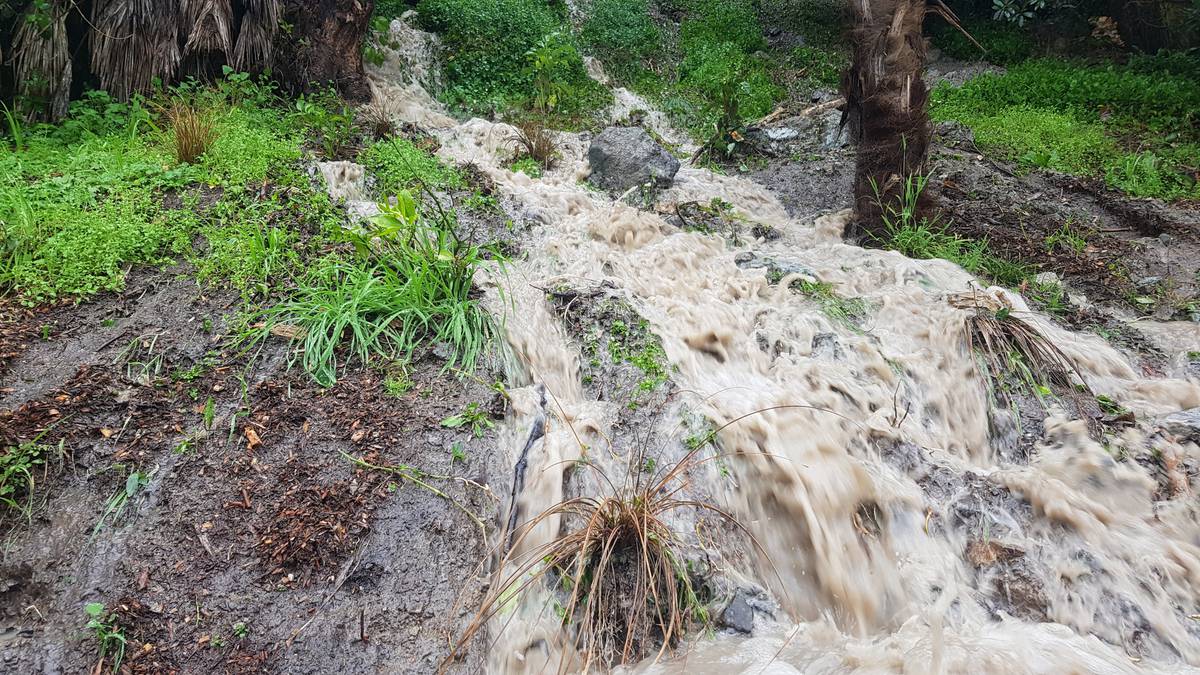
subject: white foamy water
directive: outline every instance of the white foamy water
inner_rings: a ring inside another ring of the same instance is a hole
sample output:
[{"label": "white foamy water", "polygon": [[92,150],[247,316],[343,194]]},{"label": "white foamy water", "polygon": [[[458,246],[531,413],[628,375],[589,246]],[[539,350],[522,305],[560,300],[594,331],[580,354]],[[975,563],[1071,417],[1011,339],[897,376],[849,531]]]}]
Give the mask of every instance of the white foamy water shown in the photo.
[{"label": "white foamy water", "polygon": [[[539,288],[609,284],[635,307],[662,341],[679,388],[699,393],[686,403],[720,425],[750,415],[719,433],[720,447],[730,456],[728,478],[713,470],[693,477],[695,493],[731,511],[765,549],[765,555],[718,556],[717,573],[764,588],[779,608],[759,614],[753,636],[692,636],[671,660],[634,667],[638,673],[1072,673],[1177,672],[1200,665],[1200,539],[1194,478],[1183,468],[1197,460],[1198,447],[1154,430],[1155,417],[1200,405],[1200,386],[1194,380],[1145,377],[1099,336],[1067,331],[1032,311],[1018,295],[980,283],[951,263],[850,246],[839,239],[846,214],[831,214],[813,223],[792,221],[775,198],[755,183],[686,166],[652,211],[636,210],[584,187],[587,143],[576,134],[560,134],[561,163],[539,180],[503,168],[512,157],[511,127],[478,119],[457,123],[425,92],[433,41],[399,22],[392,27],[409,50],[372,75],[377,100],[401,120],[415,123],[439,137],[444,160],[477,164],[534,224],[523,243],[527,256],[485,283],[505,291],[507,338],[524,371],[501,440],[514,465],[528,448],[526,478],[516,501],[521,522],[564,498],[564,467],[605,443],[622,411],[619,403],[587,400],[580,382],[579,355]],[[1049,402],[1031,456],[1008,460],[1015,414],[998,409],[967,342],[967,311],[950,298],[973,290],[1009,304],[1067,356],[1093,392],[1113,398],[1136,413],[1139,424],[1098,443],[1066,407]],[[492,625],[490,670],[497,673],[554,672],[574,662],[557,616],[545,610],[549,589],[511,608]],[[725,200],[749,220],[778,228],[780,239],[733,245],[722,238],[677,230],[661,217],[680,202]],[[809,271],[844,297],[862,297],[872,308],[860,328],[832,319],[813,301],[736,262],[747,252]],[[1176,349],[1198,349],[1185,329],[1157,328]],[[519,545],[530,551],[560,531],[554,519]],[[1126,458],[1140,455],[1156,457],[1162,469]],[[588,456],[619,472],[620,459]],[[529,444],[530,430],[540,423],[546,433]],[[617,114],[628,111],[630,100],[618,97]]]}]

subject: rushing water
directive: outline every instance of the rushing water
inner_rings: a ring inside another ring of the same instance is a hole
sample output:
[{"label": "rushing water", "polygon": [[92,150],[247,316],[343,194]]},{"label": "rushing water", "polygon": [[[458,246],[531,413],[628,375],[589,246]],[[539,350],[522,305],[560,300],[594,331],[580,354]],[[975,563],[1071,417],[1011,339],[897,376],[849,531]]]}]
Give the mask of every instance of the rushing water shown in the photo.
[{"label": "rushing water", "polygon": [[[846,245],[840,237],[845,214],[831,214],[812,223],[792,221],[772,195],[751,182],[685,166],[653,210],[637,210],[584,188],[586,140],[562,133],[560,166],[539,180],[508,171],[510,127],[478,119],[457,123],[428,95],[430,38],[398,22],[392,27],[405,50],[373,75],[377,100],[399,118],[438,136],[444,159],[479,165],[534,225],[523,244],[528,255],[486,282],[504,289],[507,337],[520,365],[512,412],[501,439],[513,462],[528,461],[516,504],[523,519],[564,498],[564,461],[580,459],[584,446],[607,437],[621,410],[616,404],[587,400],[580,382],[579,357],[537,286],[611,284],[645,317],[665,348],[679,388],[701,393],[690,403],[718,424],[764,409],[720,432],[720,446],[732,456],[730,480],[713,471],[699,491],[729,509],[765,548],[766,557],[747,555],[740,570],[727,565],[721,573],[770,593],[752,636],[699,636],[675,659],[634,668],[640,673],[1027,672],[1173,672],[1200,665],[1200,533],[1192,481],[1178,469],[1198,450],[1153,430],[1156,416],[1200,405],[1200,386],[1188,380],[1143,377],[1121,353],[1094,334],[1069,332],[1030,310],[1018,295],[988,288],[951,263]],[[1087,425],[1051,404],[1031,458],[1010,460],[1011,416],[995,407],[965,340],[967,311],[949,300],[972,289],[1008,303],[1064,352],[1094,393],[1114,398],[1136,413],[1139,424],[1101,445],[1089,436]],[[529,602],[493,628],[490,668],[495,673],[553,672],[563,660],[558,618]],[[659,217],[675,203],[724,199],[752,221],[775,226],[783,237],[736,246],[719,237],[679,231]],[[863,297],[872,308],[861,330],[826,317],[817,303],[768,280],[764,269],[737,265],[747,251],[809,271],[845,297]],[[1152,468],[1113,456],[1145,454],[1148,447],[1173,471],[1171,499],[1163,496]],[[1159,328],[1189,350],[1194,331]],[[553,521],[537,531],[544,542],[560,525]],[[622,91],[619,108],[642,107]]]}]

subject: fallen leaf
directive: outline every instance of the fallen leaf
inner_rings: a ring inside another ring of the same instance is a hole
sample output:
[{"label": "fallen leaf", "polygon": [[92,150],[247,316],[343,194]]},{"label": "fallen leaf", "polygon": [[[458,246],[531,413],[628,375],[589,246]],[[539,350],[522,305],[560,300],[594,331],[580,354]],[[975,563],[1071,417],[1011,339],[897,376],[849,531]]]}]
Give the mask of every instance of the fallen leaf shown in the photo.
[{"label": "fallen leaf", "polygon": [[365,430],[360,429],[354,433],[351,437],[352,442],[358,443],[364,438],[366,433]]},{"label": "fallen leaf", "polygon": [[148,584],[149,578],[149,569],[144,567],[139,574],[137,580],[137,586],[138,590],[145,590]]},{"label": "fallen leaf", "polygon": [[247,440],[247,449],[253,451],[256,447],[261,446],[262,442],[256,431],[248,426],[244,428],[244,434]]},{"label": "fallen leaf", "polygon": [[101,435],[105,438],[111,438],[115,434],[115,430],[103,427],[99,430]]}]

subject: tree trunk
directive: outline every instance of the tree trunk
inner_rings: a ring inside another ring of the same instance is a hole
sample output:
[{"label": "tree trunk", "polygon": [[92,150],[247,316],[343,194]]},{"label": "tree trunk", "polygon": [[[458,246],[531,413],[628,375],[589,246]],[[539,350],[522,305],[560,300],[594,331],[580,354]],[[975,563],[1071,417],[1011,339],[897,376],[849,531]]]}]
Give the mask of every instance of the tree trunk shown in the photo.
[{"label": "tree trunk", "polygon": [[906,182],[924,172],[931,132],[927,111],[928,89],[922,79],[925,51],[922,29],[926,6],[925,0],[851,0],[853,53],[851,66],[843,76],[842,88],[847,101],[846,116],[857,150],[855,185],[855,216],[847,229],[847,237],[869,243],[886,239],[885,217],[903,208]]},{"label": "tree trunk", "polygon": [[371,93],[363,67],[362,45],[367,33],[374,8],[374,0],[285,0],[283,18],[286,28],[280,34],[282,43],[276,53],[275,74],[282,84],[294,93],[317,90],[332,84],[346,100],[358,102],[370,100]]}]

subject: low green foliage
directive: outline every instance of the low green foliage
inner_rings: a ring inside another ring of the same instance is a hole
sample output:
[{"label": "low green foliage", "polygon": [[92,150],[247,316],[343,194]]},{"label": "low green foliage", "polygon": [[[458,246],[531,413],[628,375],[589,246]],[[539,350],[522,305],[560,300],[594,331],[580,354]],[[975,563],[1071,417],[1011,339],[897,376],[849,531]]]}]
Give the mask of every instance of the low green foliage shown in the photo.
[{"label": "low green foliage", "polygon": [[840,85],[841,72],[848,66],[848,58],[843,52],[803,45],[795,48],[790,56],[789,64],[793,67],[801,70],[805,79],[813,85],[829,89],[836,90]]},{"label": "low green foliage", "polygon": [[1200,160],[1200,83],[1192,77],[1188,58],[1169,55],[1139,58],[1126,65],[1091,65],[1051,60],[1028,60],[1001,74],[985,74],[956,89],[945,85],[934,90],[931,114],[937,120],[957,120],[972,128],[979,146],[1000,152],[1023,168],[1044,168],[1072,174],[1102,176],[1110,185],[1134,195],[1173,199],[1200,196],[1193,170]]},{"label": "low green foliage", "polygon": [[532,157],[526,156],[513,162],[510,166],[511,171],[524,173],[531,178],[540,178],[542,175],[542,168],[540,163]]},{"label": "low green foliage", "polygon": [[582,26],[581,36],[583,44],[604,61],[609,74],[623,81],[633,81],[644,75],[645,65],[651,60],[661,56],[663,48],[661,31],[650,17],[647,0],[593,0],[588,8],[588,15]]},{"label": "low green foliage", "polygon": [[[50,447],[42,444],[36,440],[0,449],[0,505],[7,511],[19,513],[27,519],[31,517],[33,507],[35,480],[35,472],[44,466],[51,451]],[[60,443],[59,451],[61,455],[62,447]]]},{"label": "low green foliage", "polygon": [[[588,78],[580,55],[565,25],[565,16],[542,0],[422,0],[417,7],[425,27],[438,33],[446,48],[445,71],[449,85],[443,96],[451,104],[471,111],[504,110],[515,106],[533,104],[540,93],[534,83],[541,74],[543,83],[553,80],[560,89],[556,96],[559,110],[567,114],[583,113],[604,106],[608,97],[603,88]],[[531,59],[537,61],[539,48],[546,48],[549,36],[559,32],[562,38],[554,38],[554,63],[549,72],[530,66]]]},{"label": "low green foliage", "polygon": [[791,284],[792,289],[808,297],[818,304],[825,315],[834,321],[853,330],[857,330],[860,323],[870,314],[871,306],[865,299],[856,297],[848,298],[839,295],[830,283],[802,278]]},{"label": "low green foliage", "polygon": [[395,204],[382,204],[383,213],[374,219],[371,229],[362,235],[351,235],[357,255],[330,254],[316,263],[288,299],[260,312],[263,326],[257,333],[263,338],[279,325],[291,326],[302,344],[298,359],[319,384],[329,387],[336,382],[340,348],[349,353],[344,360],[368,362],[372,357],[404,362],[421,341],[444,342],[453,350],[446,367],[471,371],[496,332],[491,319],[473,292],[473,275],[483,260],[481,249],[458,238],[451,225],[419,214],[415,200],[406,193],[400,193]]},{"label": "low green foliage", "polygon": [[105,525],[114,525],[120,520],[129,504],[138,493],[149,485],[150,475],[144,472],[132,472],[126,478],[125,482],[107,501],[103,512],[92,532],[92,537],[98,535]]},{"label": "low green foliage", "polygon": [[359,161],[377,178],[379,191],[383,194],[398,194],[405,191],[414,192],[420,188],[422,183],[431,190],[440,190],[465,187],[466,181],[459,169],[441,163],[437,158],[418,147],[410,139],[398,137],[374,143],[359,155]]},{"label": "low green foliage", "polygon": [[980,18],[963,20],[963,27],[979,45],[973,42],[957,28],[941,21],[930,23],[931,43],[949,57],[966,61],[984,60],[999,65],[1013,65],[1029,59],[1034,53],[1034,42],[1032,34],[1028,29],[1009,23]]},{"label": "low green foliage", "polygon": [[487,411],[477,402],[469,402],[460,413],[446,418],[441,421],[441,426],[451,429],[470,428],[473,434],[478,438],[483,436],[486,430],[494,429],[495,425],[489,417]]}]

